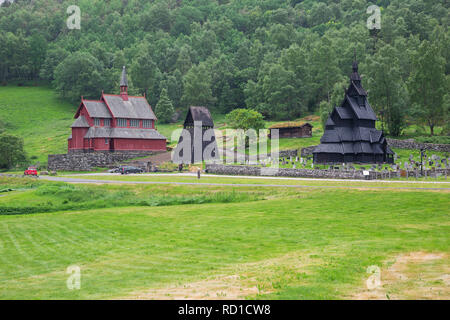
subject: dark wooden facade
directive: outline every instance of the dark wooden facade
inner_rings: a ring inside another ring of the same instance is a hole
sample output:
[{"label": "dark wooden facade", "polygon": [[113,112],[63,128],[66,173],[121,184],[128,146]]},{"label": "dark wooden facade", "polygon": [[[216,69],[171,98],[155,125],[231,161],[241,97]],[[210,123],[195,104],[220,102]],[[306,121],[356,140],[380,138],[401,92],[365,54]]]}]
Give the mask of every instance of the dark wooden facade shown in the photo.
[{"label": "dark wooden facade", "polygon": [[[207,107],[197,107],[193,106],[189,108],[184,124],[184,128],[174,152],[173,162],[177,163],[192,164],[207,161],[216,160],[218,156],[218,150],[216,138],[214,132],[214,126],[213,119]],[[190,138],[190,157],[185,157],[185,151],[186,145],[184,140]]]},{"label": "dark wooden facade", "polygon": [[382,131],[376,129],[376,125],[377,118],[367,99],[367,94],[361,84],[361,80],[358,70],[358,64],[355,60],[353,64],[353,72],[350,77],[350,84],[345,93],[344,99],[342,103],[339,107],[335,107],[327,120],[324,134],[321,139],[321,144],[315,148],[313,153],[314,157],[314,162],[320,164],[345,163],[393,163],[393,152],[389,147]]},{"label": "dark wooden facade", "polygon": [[270,132],[269,135],[269,139],[272,135],[272,130],[279,130],[279,138],[307,138],[312,137],[312,130],[313,126],[311,124],[307,123],[303,124],[289,123],[283,123],[285,124],[275,125],[269,128]]}]

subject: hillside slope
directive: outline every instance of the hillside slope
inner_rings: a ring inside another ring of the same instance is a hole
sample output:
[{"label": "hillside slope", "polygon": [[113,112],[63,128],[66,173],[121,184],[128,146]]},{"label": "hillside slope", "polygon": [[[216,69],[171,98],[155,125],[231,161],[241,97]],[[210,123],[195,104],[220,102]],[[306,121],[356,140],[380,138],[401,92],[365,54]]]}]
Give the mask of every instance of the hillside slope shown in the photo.
[{"label": "hillside slope", "polygon": [[64,153],[67,151],[67,139],[70,134],[70,126],[73,121],[73,117],[76,110],[76,105],[72,105],[59,99],[56,93],[51,88],[45,87],[18,87],[8,86],[6,87],[0,87],[0,120],[6,123],[8,132],[19,136],[23,138],[25,143],[25,149],[32,162],[40,161],[42,163],[47,163],[47,154]]}]

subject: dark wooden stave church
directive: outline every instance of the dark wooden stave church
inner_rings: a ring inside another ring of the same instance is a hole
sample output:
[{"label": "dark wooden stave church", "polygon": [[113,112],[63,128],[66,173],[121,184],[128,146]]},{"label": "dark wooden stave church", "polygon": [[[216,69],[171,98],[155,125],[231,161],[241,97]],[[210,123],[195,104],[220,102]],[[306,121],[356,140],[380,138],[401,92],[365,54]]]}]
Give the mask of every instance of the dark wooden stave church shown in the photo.
[{"label": "dark wooden stave church", "polygon": [[350,83],[349,87],[345,92],[345,97],[340,107],[335,106],[326,123],[325,131],[321,139],[321,144],[315,148],[313,152],[314,158],[314,163],[321,164],[346,163],[394,163],[394,153],[389,147],[382,131],[376,129],[375,125],[377,118],[367,99],[367,93],[362,86],[361,82],[361,78],[358,72],[358,64],[355,59],[353,66],[353,71],[350,77]]}]

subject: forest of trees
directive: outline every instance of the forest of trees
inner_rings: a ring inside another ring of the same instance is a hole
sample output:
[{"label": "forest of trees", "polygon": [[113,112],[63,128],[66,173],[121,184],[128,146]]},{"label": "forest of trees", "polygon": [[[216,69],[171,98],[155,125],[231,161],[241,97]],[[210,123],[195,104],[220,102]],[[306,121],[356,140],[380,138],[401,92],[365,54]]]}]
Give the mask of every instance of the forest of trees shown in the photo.
[{"label": "forest of trees", "polygon": [[[97,99],[102,92],[116,92],[123,64],[128,66],[131,92],[137,94],[145,93],[151,105],[156,107],[162,91],[164,100],[160,105],[172,105],[176,111],[191,105],[206,105],[215,113],[227,113],[239,107],[258,110],[267,119],[275,120],[294,119],[316,111],[326,116],[333,106],[341,102],[356,51],[364,86],[369,92],[369,99],[390,135],[400,135],[408,118],[432,129],[438,126],[448,126],[450,67],[450,5],[448,0],[372,0],[153,0],[17,0],[12,3],[4,2],[0,10],[0,82],[42,80],[50,82],[64,98],[74,103],[79,101],[80,95]],[[81,8],[81,30],[69,30],[66,24],[68,7],[74,3]],[[368,7],[373,4],[381,8],[381,30],[370,31],[366,25]]]}]

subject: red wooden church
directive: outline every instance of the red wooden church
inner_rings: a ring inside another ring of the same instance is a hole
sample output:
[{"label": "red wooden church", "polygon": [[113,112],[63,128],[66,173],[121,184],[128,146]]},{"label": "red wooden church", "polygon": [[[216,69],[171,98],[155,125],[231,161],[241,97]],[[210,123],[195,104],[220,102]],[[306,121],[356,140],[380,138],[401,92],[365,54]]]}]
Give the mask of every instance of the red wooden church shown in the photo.
[{"label": "red wooden church", "polygon": [[145,97],[128,96],[128,83],[125,66],[123,69],[120,85],[120,95],[102,94],[100,100],[86,100],[82,98],[81,103],[75,115],[76,120],[72,125],[72,134],[68,140],[68,146],[69,152],[121,151],[166,151],[166,138],[155,129],[155,123],[157,119],[151,107],[148,103]]}]

